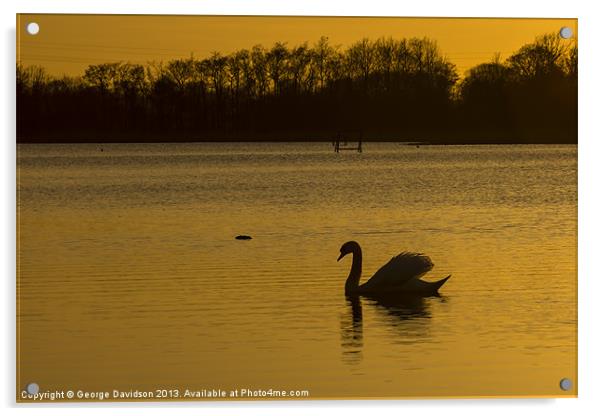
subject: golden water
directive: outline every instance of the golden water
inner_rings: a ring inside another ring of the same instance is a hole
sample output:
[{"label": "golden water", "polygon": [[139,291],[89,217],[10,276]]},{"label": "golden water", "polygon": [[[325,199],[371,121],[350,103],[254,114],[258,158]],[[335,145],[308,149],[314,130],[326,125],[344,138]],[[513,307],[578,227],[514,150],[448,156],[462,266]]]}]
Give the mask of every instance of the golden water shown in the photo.
[{"label": "golden water", "polygon": [[[533,395],[576,395],[576,288],[577,146],[404,146],[392,143],[364,143],[364,153],[334,154],[328,144],[287,143],[211,144],[18,145],[18,391],[34,380],[42,390],[61,390],[248,389],[308,390],[313,398]],[[364,250],[364,274],[368,277],[400,250],[428,253],[434,263],[433,278],[453,274],[437,297],[391,305],[367,299],[353,304],[342,293],[351,259],[336,262],[342,242],[357,240]],[[565,376],[575,381],[573,390],[563,393],[557,384]],[[249,242],[233,239],[239,233],[254,236]]]}]

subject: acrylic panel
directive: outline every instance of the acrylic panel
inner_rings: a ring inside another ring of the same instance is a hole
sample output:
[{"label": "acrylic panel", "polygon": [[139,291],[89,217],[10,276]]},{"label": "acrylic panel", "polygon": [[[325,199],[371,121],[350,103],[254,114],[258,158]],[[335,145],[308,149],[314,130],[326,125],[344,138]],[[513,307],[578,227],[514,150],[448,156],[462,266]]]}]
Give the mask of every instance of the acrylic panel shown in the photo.
[{"label": "acrylic panel", "polygon": [[577,397],[577,19],[80,15],[24,14],[17,16],[17,402],[207,400],[285,400],[482,397]]}]

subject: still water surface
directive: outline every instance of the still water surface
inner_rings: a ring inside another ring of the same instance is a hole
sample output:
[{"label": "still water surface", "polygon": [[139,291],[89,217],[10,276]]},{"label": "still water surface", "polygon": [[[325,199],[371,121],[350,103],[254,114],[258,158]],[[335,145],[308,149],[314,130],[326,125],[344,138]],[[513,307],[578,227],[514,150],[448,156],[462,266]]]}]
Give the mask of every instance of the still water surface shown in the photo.
[{"label": "still water surface", "polygon": [[[576,296],[577,146],[406,146],[390,143],[366,143],[363,155],[352,152],[334,154],[329,144],[287,143],[183,144],[18,145],[18,388],[33,380],[44,389],[122,390],[183,389],[308,389],[312,398],[527,395],[572,395],[557,388],[561,377],[576,379]],[[439,296],[389,305],[365,298],[356,303],[344,298],[343,287],[352,259],[336,262],[342,242],[357,240],[364,250],[364,280],[394,255],[405,250],[427,253],[435,264],[432,279],[452,274]],[[250,234],[253,241],[234,240],[237,234]]]}]

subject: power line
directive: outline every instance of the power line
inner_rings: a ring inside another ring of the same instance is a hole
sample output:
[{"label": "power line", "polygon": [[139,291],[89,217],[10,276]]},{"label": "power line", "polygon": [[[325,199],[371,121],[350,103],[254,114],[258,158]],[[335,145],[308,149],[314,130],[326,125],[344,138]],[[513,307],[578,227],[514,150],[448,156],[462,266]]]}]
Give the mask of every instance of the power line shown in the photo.
[{"label": "power line", "polygon": [[141,49],[155,51],[159,50],[168,51],[174,51],[173,48],[144,47],[129,46],[111,45],[85,44],[78,44],[59,42],[37,41],[23,41],[19,43],[23,46],[50,45],[57,45],[61,47],[83,48],[87,49],[92,48],[117,49],[135,50],[139,50]]},{"label": "power line", "polygon": [[[29,41],[22,41],[20,44],[21,47],[44,47],[47,45],[55,45],[51,48],[64,49],[88,50],[91,48],[96,48],[117,50],[121,49],[126,50],[141,50],[152,51],[152,54],[169,56],[175,53],[187,54],[194,53],[196,50],[185,49],[164,48],[150,47],[140,47],[111,45],[85,44],[72,44],[59,42]],[[466,55],[478,57],[484,55],[489,55],[497,53],[512,53],[515,51],[502,51],[494,50],[492,51],[459,51],[443,53],[441,54],[445,56],[461,56]],[[141,52],[127,52],[132,53],[146,55],[151,53]],[[158,51],[165,51],[168,53],[162,52],[155,52]]]},{"label": "power line", "polygon": [[189,55],[194,53],[194,51],[189,51],[183,52],[183,50],[176,51],[175,49],[173,53],[155,52],[151,52],[119,51],[91,51],[87,48],[82,47],[80,48],[55,46],[49,47],[42,45],[27,45],[27,48],[35,47],[36,48],[43,48],[44,51],[52,50],[54,49],[66,51],[68,52],[76,50],[87,51],[92,54],[92,53],[101,54],[120,54],[150,56],[150,55],[169,56],[174,56],[174,54],[185,54]]}]

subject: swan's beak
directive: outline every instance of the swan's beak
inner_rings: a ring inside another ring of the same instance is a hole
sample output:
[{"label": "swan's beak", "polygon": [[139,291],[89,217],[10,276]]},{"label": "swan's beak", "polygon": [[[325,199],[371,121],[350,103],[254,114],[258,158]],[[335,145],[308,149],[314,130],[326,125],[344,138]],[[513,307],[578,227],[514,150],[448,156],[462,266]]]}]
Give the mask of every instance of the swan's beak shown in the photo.
[{"label": "swan's beak", "polygon": [[337,260],[337,262],[341,260],[345,255],[347,253],[341,253]]}]

